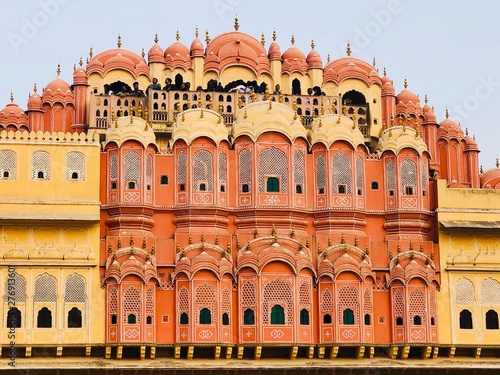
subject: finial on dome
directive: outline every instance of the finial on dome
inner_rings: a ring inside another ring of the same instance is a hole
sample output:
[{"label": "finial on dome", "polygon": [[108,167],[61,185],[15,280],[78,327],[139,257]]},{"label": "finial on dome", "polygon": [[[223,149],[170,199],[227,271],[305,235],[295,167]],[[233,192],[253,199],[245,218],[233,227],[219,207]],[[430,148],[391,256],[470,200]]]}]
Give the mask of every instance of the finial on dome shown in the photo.
[{"label": "finial on dome", "polygon": [[238,17],[236,14],[235,20],[234,27],[237,32],[239,28],[239,24]]},{"label": "finial on dome", "polygon": [[198,26],[196,26],[195,33],[195,38],[198,38],[199,36],[199,31]]},{"label": "finial on dome", "polygon": [[315,46],[314,40],[312,40],[311,43],[311,49],[314,50]]},{"label": "finial on dome", "polygon": [[496,161],[496,163],[495,164],[498,169],[500,166],[499,158],[497,156]]},{"label": "finial on dome", "polygon": [[117,46],[119,48],[121,48],[122,43],[121,40],[121,36],[120,34],[118,35]]},{"label": "finial on dome", "polygon": [[93,56],[93,49],[91,45],[90,47],[89,52],[89,56],[91,60]]},{"label": "finial on dome", "polygon": [[76,64],[74,64],[74,71],[76,71]]},{"label": "finial on dome", "polygon": [[407,89],[408,87],[408,82],[406,77],[405,76],[404,83],[404,88]]},{"label": "finial on dome", "polygon": [[145,51],[143,46],[142,49],[141,54],[142,58],[145,58]]},{"label": "finial on dome", "polygon": [[79,61],[79,66],[82,67],[83,65],[83,60],[81,55]]},{"label": "finial on dome", "polygon": [[466,126],[465,135],[468,136],[469,134],[468,129]]},{"label": "finial on dome", "polygon": [[373,68],[376,68],[376,59],[377,58],[373,57],[373,60],[372,64]]},{"label": "finial on dome", "polygon": [[483,174],[483,167],[481,164],[480,169],[480,174]]},{"label": "finial on dome", "polygon": [[206,29],[206,35],[205,40],[208,45],[210,43],[210,39],[208,29]]},{"label": "finial on dome", "polygon": [[60,63],[58,63],[58,66],[56,72],[57,72],[57,76],[59,76],[61,72]]},{"label": "finial on dome", "polygon": [[446,114],[445,115],[448,120],[449,117],[449,112],[447,108],[446,109]]},{"label": "finial on dome", "polygon": [[154,40],[155,44],[157,44],[159,40],[158,38],[158,34],[156,32],[155,35]]},{"label": "finial on dome", "polygon": [[383,72],[384,77],[388,76],[387,75],[386,67],[384,67]]},{"label": "finial on dome", "polygon": [[37,91],[37,85],[35,81],[33,89],[34,93],[38,92]]},{"label": "finial on dome", "polygon": [[295,38],[293,33],[291,39],[291,43],[293,46],[295,42]]},{"label": "finial on dome", "polygon": [[264,47],[265,45],[265,36],[264,32],[262,32],[261,37],[261,42]]},{"label": "finial on dome", "polygon": [[349,40],[347,43],[347,51],[346,49],[347,56],[351,56],[352,51],[351,50],[351,46]]},{"label": "finial on dome", "polygon": [[176,31],[176,36],[175,34],[176,41],[179,41],[180,39],[180,34],[178,28]]},{"label": "finial on dome", "polygon": [[330,52],[327,57],[327,62],[329,63],[331,59],[330,54]]},{"label": "finial on dome", "polygon": [[274,28],[272,36],[273,41],[276,41],[277,36],[276,35],[276,31]]},{"label": "finial on dome", "polygon": [[427,94],[425,94],[424,99],[425,104],[429,103],[428,102],[428,99]]},{"label": "finial on dome", "polygon": [[12,90],[10,93],[10,99],[12,103],[14,102],[14,98]]}]

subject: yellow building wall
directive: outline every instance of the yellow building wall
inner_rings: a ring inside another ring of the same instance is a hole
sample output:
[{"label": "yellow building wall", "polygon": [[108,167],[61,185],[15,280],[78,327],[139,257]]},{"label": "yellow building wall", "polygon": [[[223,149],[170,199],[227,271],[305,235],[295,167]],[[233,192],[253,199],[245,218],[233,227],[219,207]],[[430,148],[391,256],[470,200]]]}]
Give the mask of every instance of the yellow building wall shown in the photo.
[{"label": "yellow building wall", "polygon": [[[12,341],[12,330],[8,328],[7,316],[10,307],[17,307],[21,313],[21,326],[15,328],[15,344],[24,346],[57,344],[61,346],[70,344],[91,346],[104,343],[105,292],[100,286],[100,277],[98,264],[100,227],[99,222],[100,207],[99,194],[99,160],[100,148],[97,141],[85,140],[86,135],[55,133],[11,133],[1,132],[0,151],[8,150],[15,153],[14,175],[9,179],[0,179],[0,188],[3,193],[0,202],[0,272],[2,303],[2,312],[0,316],[0,337],[3,343]],[[67,153],[76,151],[83,154],[83,174],[79,180],[67,179]],[[48,179],[33,178],[33,154],[37,151],[43,151],[49,154]],[[52,315],[51,328],[37,328],[38,311],[44,307],[48,308]],[[68,328],[68,311],[75,307],[80,310],[82,318],[82,328]],[[77,289],[70,281],[72,277],[82,281]],[[45,296],[47,290],[51,290],[50,297]],[[83,297],[75,299],[75,293]],[[55,282],[47,284],[43,280]]]},{"label": "yellow building wall", "polygon": [[[500,191],[489,189],[451,189],[446,187],[446,181],[440,180],[438,184],[438,208],[441,279],[441,289],[438,295],[438,314],[439,340],[440,344],[449,344],[483,346],[497,344],[500,331],[496,329],[486,329],[486,312],[493,309],[500,316]],[[460,312],[467,310],[472,314],[472,328],[460,328]]]}]

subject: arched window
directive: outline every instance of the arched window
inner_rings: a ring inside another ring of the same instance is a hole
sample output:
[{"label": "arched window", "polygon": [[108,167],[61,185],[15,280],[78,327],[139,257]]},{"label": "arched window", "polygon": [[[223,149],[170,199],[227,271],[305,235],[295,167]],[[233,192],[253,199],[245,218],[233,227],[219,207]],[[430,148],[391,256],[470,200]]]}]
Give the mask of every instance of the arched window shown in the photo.
[{"label": "arched window", "polygon": [[52,314],[50,310],[46,307],[44,307],[38,311],[37,322],[37,328],[51,328],[52,326]]},{"label": "arched window", "polygon": [[255,317],[254,310],[253,310],[249,308],[244,311],[244,325],[251,325],[255,324]]},{"label": "arched window", "polygon": [[20,328],[21,326],[21,312],[15,307],[13,307],[9,309],[7,316],[7,328]]},{"label": "arched window", "polygon": [[301,95],[301,85],[300,81],[296,78],[292,81],[292,95]]},{"label": "arched window", "polygon": [[146,320],[146,324],[150,325],[151,323],[152,325],[152,318],[151,316],[147,316]]},{"label": "arched window", "polygon": [[168,176],[166,175],[162,175],[160,178],[160,184],[163,185],[167,185],[168,183]]},{"label": "arched window", "polygon": [[248,193],[249,191],[249,185],[247,184],[243,184],[242,187],[242,193]]},{"label": "arched window", "polygon": [[111,324],[117,324],[117,315],[115,314],[114,313],[111,317]]},{"label": "arched window", "polygon": [[302,186],[300,185],[296,185],[296,194],[302,194]]},{"label": "arched window", "polygon": [[413,317],[413,324],[416,325],[422,325],[422,318],[418,315],[417,315]]},{"label": "arched window", "polygon": [[486,329],[499,329],[499,325],[498,314],[497,312],[493,310],[489,310],[486,314]]},{"label": "arched window", "polygon": [[459,328],[462,329],[471,329],[473,328],[472,319],[472,315],[470,311],[465,309],[460,312],[459,319]]},{"label": "arched window", "polygon": [[300,312],[300,325],[309,325],[309,311],[306,309],[302,309]]},{"label": "arched window", "polygon": [[368,326],[371,325],[371,319],[370,314],[365,314],[364,319],[364,324]]},{"label": "arched window", "polygon": [[50,175],[49,173],[50,169],[50,153],[43,151],[35,151],[32,156],[32,169],[33,167],[32,175],[32,179],[39,179],[50,180]]},{"label": "arched window", "polygon": [[275,177],[269,177],[267,180],[267,187],[266,191],[269,192],[278,192],[280,191],[279,186],[279,179]]},{"label": "arched window", "polygon": [[343,324],[347,325],[351,325],[354,324],[354,314],[353,310],[349,309],[345,309],[343,312]]},{"label": "arched window", "polygon": [[398,317],[396,320],[396,326],[402,326],[403,324],[403,319],[402,317]]},{"label": "arched window", "polygon": [[200,314],[199,323],[202,324],[211,324],[212,322],[211,317],[211,313],[210,309],[206,308],[204,308],[200,310]]},{"label": "arched window", "polygon": [[68,328],[81,328],[82,326],[82,314],[81,312],[78,308],[74,307],[68,312],[68,317],[67,324]]},{"label": "arched window", "polygon": [[222,324],[225,325],[229,325],[229,317],[228,313],[224,313],[222,316]]},{"label": "arched window", "polygon": [[136,324],[136,315],[134,314],[129,314],[127,317],[127,323],[130,324]]},{"label": "arched window", "polygon": [[274,305],[271,309],[271,324],[285,324],[284,309],[281,305]]},{"label": "arched window", "polygon": [[326,324],[331,324],[332,322],[332,318],[330,314],[325,314],[323,317],[323,323]]},{"label": "arched window", "polygon": [[187,313],[182,313],[180,316],[180,324],[184,324],[184,325],[189,323],[189,318]]}]

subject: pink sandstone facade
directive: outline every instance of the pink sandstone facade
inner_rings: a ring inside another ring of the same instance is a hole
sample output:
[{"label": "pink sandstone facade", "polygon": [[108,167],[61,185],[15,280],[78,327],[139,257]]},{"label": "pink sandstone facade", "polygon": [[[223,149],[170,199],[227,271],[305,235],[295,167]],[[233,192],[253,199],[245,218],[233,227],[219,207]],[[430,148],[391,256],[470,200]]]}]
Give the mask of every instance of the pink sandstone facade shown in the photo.
[{"label": "pink sandstone facade", "polygon": [[[101,220],[99,267],[106,300],[105,315],[91,319],[104,319],[106,355],[122,356],[123,347],[139,347],[154,358],[156,350],[172,350],[176,357],[191,357],[204,347],[215,348],[216,356],[243,357],[248,349],[258,358],[262,351],[284,347],[323,357],[354,347],[358,356],[373,356],[376,347],[433,347],[439,343],[436,300],[441,281],[436,213],[436,180],[443,177],[452,187],[481,188],[476,141],[448,117],[439,123],[431,107],[406,87],[397,95],[392,80],[372,65],[348,55],[324,64],[314,47],[307,56],[292,44],[283,54],[275,39],[267,50],[264,42],[237,30],[201,42],[197,37],[188,48],[178,40],[164,51],[157,40],[145,58],[120,47],[94,55],[74,70],[72,86],[58,77],[30,97],[25,111],[12,102],[0,112],[0,128],[8,131],[85,132],[101,140],[100,164],[91,167],[100,177]],[[179,75],[191,83],[191,91],[148,90],[147,96],[117,95],[117,85],[139,82],[143,91],[154,77],[162,81]],[[266,82],[268,89],[262,93],[249,92],[205,91],[211,78],[226,84],[236,80]],[[325,95],[311,96],[306,89],[318,85]],[[272,94],[274,85],[280,84],[284,93]]]}]

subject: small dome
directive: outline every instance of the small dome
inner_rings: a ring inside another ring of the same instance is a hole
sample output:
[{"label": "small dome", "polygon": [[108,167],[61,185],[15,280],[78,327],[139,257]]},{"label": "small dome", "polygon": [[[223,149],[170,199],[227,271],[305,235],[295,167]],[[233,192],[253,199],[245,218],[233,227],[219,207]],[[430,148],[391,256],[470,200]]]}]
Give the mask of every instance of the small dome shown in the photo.
[{"label": "small dome", "polygon": [[459,124],[448,118],[448,109],[446,112],[446,119],[440,123],[439,124],[438,133],[438,137],[445,137],[449,139],[452,138],[462,138],[464,137],[464,133]]},{"label": "small dome", "polygon": [[431,106],[426,103],[423,108],[423,114],[425,118],[425,122],[436,122],[436,116]]},{"label": "small dome", "polygon": [[282,71],[290,73],[294,71],[298,71],[302,73],[306,73],[308,66],[306,57],[304,53],[294,45],[294,39],[292,36],[292,46],[287,49],[282,55],[282,59],[283,63],[282,67]]},{"label": "small dome", "polygon": [[279,46],[277,42],[273,41],[269,47],[268,56],[271,61],[276,60],[281,60],[281,51]]},{"label": "small dome", "polygon": [[180,67],[186,70],[191,67],[191,61],[190,52],[186,46],[182,42],[176,41],[166,49],[164,53],[164,57],[167,67],[172,68]]},{"label": "small dome", "polygon": [[69,84],[58,76],[58,77],[49,83],[44,89],[42,95],[42,102],[47,102],[51,104],[56,102],[60,102],[64,104],[73,103],[74,99],[74,95]]},{"label": "small dome", "polygon": [[403,91],[398,94],[396,98],[397,100],[397,102],[402,102],[407,103],[411,101],[412,102],[415,104],[418,103],[420,103],[420,100],[418,96],[409,90],[405,88]]},{"label": "small dome", "polygon": [[85,69],[81,66],[74,71],[73,76],[73,83],[79,85],[77,84],[81,84],[85,85],[88,83],[87,76]]},{"label": "small dome", "polygon": [[[387,82],[383,83],[383,87],[381,93],[382,96],[395,96],[395,89],[393,85],[391,80],[387,80],[385,81]],[[388,77],[383,77],[386,78]]]},{"label": "small dome", "polygon": [[375,68],[370,64],[362,60],[350,56],[330,61],[325,67],[323,80],[324,82],[331,81],[339,83],[346,79],[354,78],[355,79],[361,79],[370,85],[377,84],[382,86],[382,82]]},{"label": "small dome", "polygon": [[204,48],[203,44],[200,39],[199,39],[196,37],[191,44],[190,51],[191,58],[192,57],[204,56]]},{"label": "small dome", "polygon": [[165,62],[164,57],[164,52],[160,45],[156,42],[158,41],[157,37],[155,37],[155,44],[149,49],[148,54],[148,62],[151,63],[160,62],[158,63],[163,63]]},{"label": "small dome", "polygon": [[30,110],[41,110],[42,98],[37,92],[34,92],[34,93],[30,95],[27,104],[27,109]]},{"label": "small dome", "polygon": [[11,94],[11,102],[5,108],[0,111],[0,126],[3,126],[6,130],[9,125],[14,125],[17,129],[12,129],[15,130],[19,129],[23,126],[28,126],[28,118],[25,112],[18,105],[13,102],[13,98]]},{"label": "small dome", "polygon": [[120,48],[114,48],[116,49],[107,50],[92,57],[87,67],[87,73],[89,77],[93,72],[103,76],[113,69],[120,69],[128,71],[136,78],[140,75],[143,74],[149,77],[149,69],[144,58],[131,51]]},{"label": "small dome", "polygon": [[309,53],[306,60],[309,68],[320,68],[320,70],[323,66],[322,60],[318,52],[313,49]]},{"label": "small dome", "polygon": [[500,169],[498,166],[498,159],[497,162],[497,167],[495,168],[490,169],[484,172],[480,177],[481,187],[485,188],[489,188],[500,189]]},{"label": "small dome", "polygon": [[468,135],[465,138],[466,145],[465,147],[465,151],[479,151],[479,149],[476,140],[472,137]]}]

